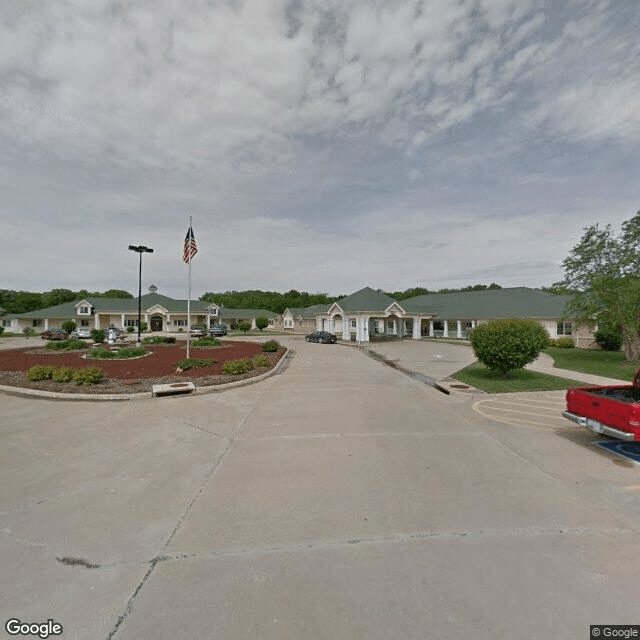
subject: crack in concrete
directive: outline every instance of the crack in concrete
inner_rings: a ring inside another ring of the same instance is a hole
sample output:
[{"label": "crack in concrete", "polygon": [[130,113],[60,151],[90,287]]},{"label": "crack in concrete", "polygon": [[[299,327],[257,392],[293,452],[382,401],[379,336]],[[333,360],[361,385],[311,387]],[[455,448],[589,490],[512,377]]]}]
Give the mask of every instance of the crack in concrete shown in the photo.
[{"label": "crack in concrete", "polygon": [[[236,433],[233,437],[227,439],[227,445],[224,450],[212,466],[195,495],[165,542],[160,552],[164,552],[171,543],[196,501],[200,498],[209,482],[227,455],[236,439],[240,436],[247,422],[256,409],[265,392],[260,392],[252,406],[241,423]],[[146,583],[163,556],[160,554],[150,561],[150,567],[130,598],[124,611],[119,617],[105,640],[111,640],[118,631],[121,626],[133,609],[134,603],[138,595]]]}]

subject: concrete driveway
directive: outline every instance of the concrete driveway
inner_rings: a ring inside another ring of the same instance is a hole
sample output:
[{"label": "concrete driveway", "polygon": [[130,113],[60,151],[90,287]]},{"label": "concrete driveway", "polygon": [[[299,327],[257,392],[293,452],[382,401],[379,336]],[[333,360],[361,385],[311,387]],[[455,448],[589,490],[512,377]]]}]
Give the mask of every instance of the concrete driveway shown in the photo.
[{"label": "concrete driveway", "polygon": [[472,411],[471,400],[452,398],[386,367],[354,348],[283,339],[296,353],[284,372],[257,385],[216,394],[116,403],[68,403],[0,396],[0,525],[1,599],[3,615],[34,623],[52,618],[64,626],[64,638],[164,639],[193,638],[274,639],[505,638],[588,638],[589,624],[638,622],[637,583],[640,570],[640,478],[637,468],[612,464],[609,457],[595,453],[577,426],[559,430],[517,428]]}]

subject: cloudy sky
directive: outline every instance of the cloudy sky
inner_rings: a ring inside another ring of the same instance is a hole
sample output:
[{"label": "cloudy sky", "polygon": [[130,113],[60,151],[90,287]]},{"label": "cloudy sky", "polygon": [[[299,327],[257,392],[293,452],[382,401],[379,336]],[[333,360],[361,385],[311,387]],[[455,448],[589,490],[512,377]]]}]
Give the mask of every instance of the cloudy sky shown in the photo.
[{"label": "cloudy sky", "polygon": [[495,282],[505,286],[545,286],[562,278],[560,264],[587,225],[598,221],[618,225],[640,210],[640,5],[636,0],[351,0],[48,0],[4,0],[0,8],[0,288],[42,291],[57,287],[96,290],[119,288],[138,292],[138,257],[126,247],[142,243],[155,249],[143,258],[143,288],[155,283],[166,296],[186,297],[187,268],[180,257],[190,214],[199,251],[192,263],[192,293],[240,289],[349,293],[366,285],[391,291],[419,285],[434,289]]}]

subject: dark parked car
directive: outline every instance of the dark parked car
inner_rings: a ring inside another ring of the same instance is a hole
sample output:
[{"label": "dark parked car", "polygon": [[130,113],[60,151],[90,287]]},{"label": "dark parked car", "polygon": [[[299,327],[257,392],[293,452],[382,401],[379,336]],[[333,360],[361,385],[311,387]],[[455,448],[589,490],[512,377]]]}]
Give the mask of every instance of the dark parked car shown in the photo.
[{"label": "dark parked car", "polygon": [[69,333],[68,333],[62,329],[50,329],[41,333],[41,339],[48,340],[65,340],[69,338]]},{"label": "dark parked car", "polygon": [[307,336],[305,336],[305,340],[309,342],[326,343],[337,343],[337,338],[335,334],[325,331],[315,331]]},{"label": "dark parked car", "polygon": [[215,324],[210,327],[209,332],[211,336],[223,336],[227,335],[227,326],[223,324]]}]

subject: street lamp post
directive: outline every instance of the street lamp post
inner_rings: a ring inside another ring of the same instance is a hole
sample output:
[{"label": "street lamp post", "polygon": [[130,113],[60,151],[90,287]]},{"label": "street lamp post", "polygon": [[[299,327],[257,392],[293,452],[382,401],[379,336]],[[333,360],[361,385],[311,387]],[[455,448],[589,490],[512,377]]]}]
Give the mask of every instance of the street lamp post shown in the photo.
[{"label": "street lamp post", "polygon": [[129,245],[128,249],[139,253],[139,284],[138,307],[138,341],[137,339],[138,347],[141,343],[140,331],[141,329],[141,281],[142,253],[147,252],[152,253],[154,250],[145,246],[139,246]]}]

